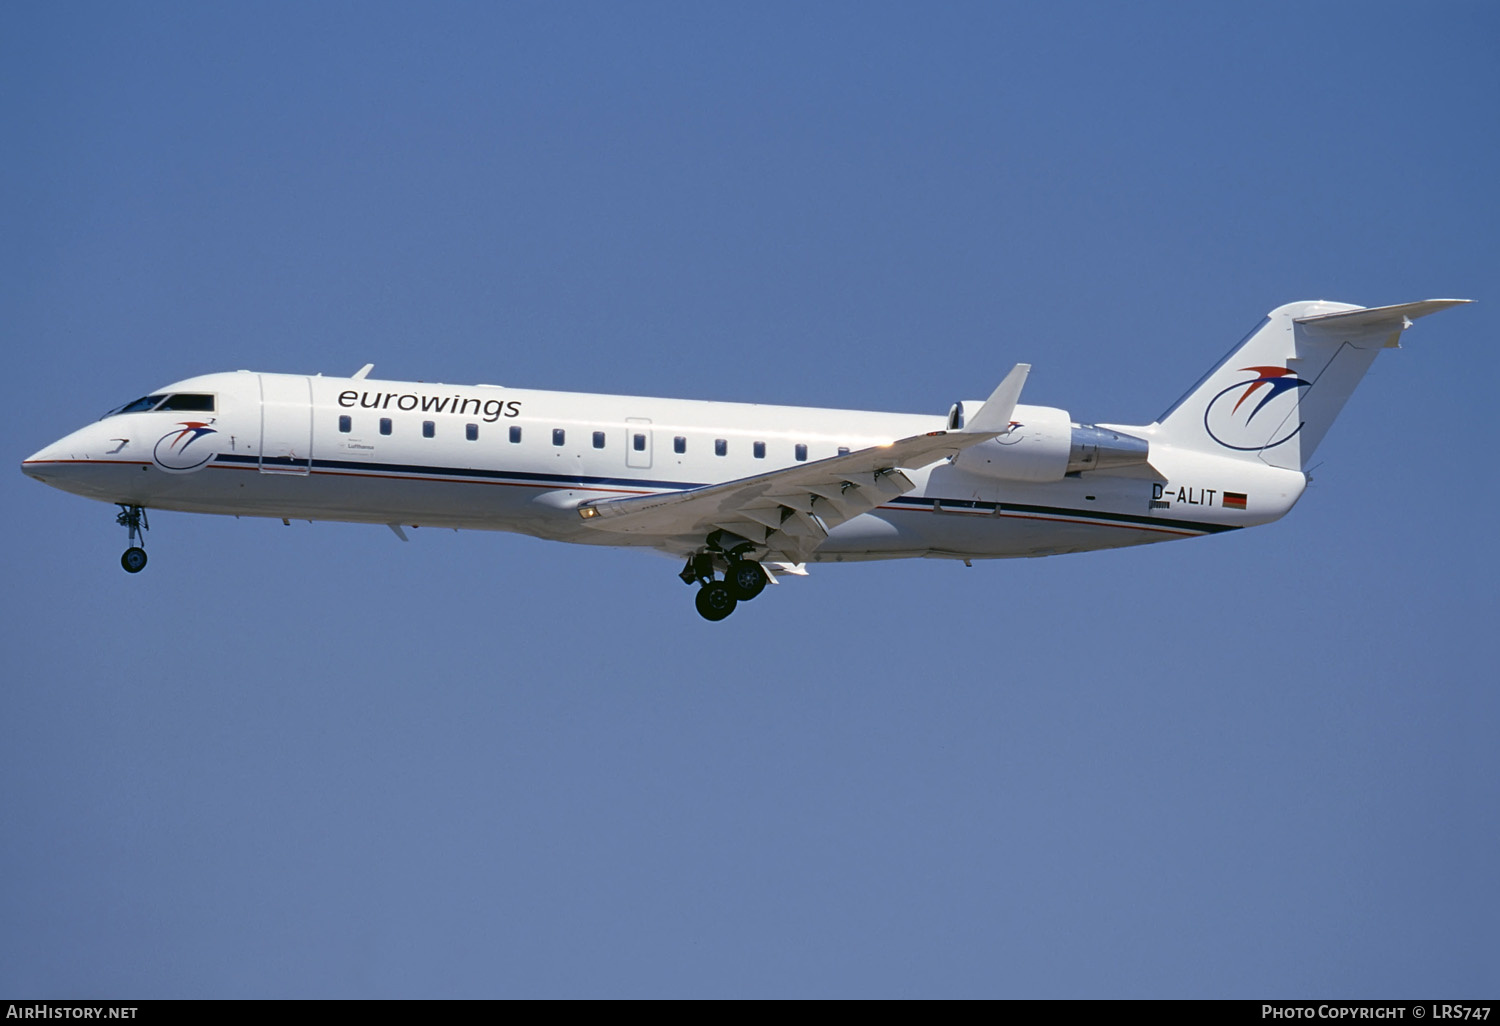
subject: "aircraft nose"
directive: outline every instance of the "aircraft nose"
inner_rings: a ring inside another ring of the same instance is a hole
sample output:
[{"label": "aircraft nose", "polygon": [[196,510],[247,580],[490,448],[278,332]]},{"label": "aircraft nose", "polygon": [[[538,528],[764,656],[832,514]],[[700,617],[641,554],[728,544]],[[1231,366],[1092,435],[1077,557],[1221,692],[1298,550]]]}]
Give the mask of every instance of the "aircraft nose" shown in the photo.
[{"label": "aircraft nose", "polygon": [[32,478],[65,491],[111,501],[123,482],[119,471],[130,465],[114,463],[100,457],[103,453],[97,433],[89,427],[66,436],[34,453],[21,463],[21,471]]},{"label": "aircraft nose", "polygon": [[49,469],[56,467],[58,458],[57,444],[53,443],[36,452],[22,461],[20,468],[24,474],[39,480],[45,480],[48,475]]}]

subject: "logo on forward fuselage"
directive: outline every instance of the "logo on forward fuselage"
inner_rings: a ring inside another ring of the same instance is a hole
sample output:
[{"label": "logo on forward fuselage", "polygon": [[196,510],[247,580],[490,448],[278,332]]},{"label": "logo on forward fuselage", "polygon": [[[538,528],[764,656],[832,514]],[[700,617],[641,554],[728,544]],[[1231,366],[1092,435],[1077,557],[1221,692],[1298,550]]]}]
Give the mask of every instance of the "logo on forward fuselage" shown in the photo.
[{"label": "logo on forward fuselage", "polygon": [[160,437],[153,450],[153,460],[163,469],[175,472],[186,472],[200,469],[217,455],[216,443],[208,437],[219,433],[205,422],[179,422],[177,428]]},{"label": "logo on forward fuselage", "polygon": [[1256,451],[1280,445],[1296,435],[1303,425],[1296,413],[1300,390],[1311,386],[1312,382],[1304,380],[1289,368],[1273,366],[1242,367],[1241,372],[1253,375],[1251,379],[1233,384],[1218,393],[1209,401],[1204,414],[1204,426],[1211,438],[1224,447],[1239,451]]}]

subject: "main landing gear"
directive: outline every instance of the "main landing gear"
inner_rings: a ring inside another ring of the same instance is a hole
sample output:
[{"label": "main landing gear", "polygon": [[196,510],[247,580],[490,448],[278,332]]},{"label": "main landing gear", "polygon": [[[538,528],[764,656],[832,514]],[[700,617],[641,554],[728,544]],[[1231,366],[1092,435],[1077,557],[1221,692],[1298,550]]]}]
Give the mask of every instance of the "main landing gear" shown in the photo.
[{"label": "main landing gear", "polygon": [[117,524],[127,528],[129,548],[121,555],[121,564],[125,571],[132,574],[140,572],[147,565],[147,555],[143,547],[145,532],[150,528],[144,507],[119,503],[121,511],[117,516]]},{"label": "main landing gear", "polygon": [[[697,610],[706,620],[719,621],[730,615],[741,601],[751,601],[763,591],[767,583],[766,572],[759,563],[737,551],[718,554],[703,552],[690,557],[679,576],[687,584],[701,583],[695,602]],[[723,580],[715,580],[716,562],[723,562],[725,566]]]}]

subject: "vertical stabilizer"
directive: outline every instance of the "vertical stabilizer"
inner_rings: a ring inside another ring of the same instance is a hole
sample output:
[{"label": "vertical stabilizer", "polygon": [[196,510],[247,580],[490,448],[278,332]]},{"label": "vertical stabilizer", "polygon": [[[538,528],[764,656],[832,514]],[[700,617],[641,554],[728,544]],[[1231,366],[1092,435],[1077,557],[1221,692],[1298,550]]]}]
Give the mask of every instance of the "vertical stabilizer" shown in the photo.
[{"label": "vertical stabilizer", "polygon": [[1290,303],[1273,311],[1234,350],[1157,420],[1159,439],[1173,446],[1260,461],[1283,469],[1305,470],[1315,449],[1382,348],[1396,347],[1403,330],[1416,318],[1469,301],[1442,299],[1372,309],[1324,301]]}]

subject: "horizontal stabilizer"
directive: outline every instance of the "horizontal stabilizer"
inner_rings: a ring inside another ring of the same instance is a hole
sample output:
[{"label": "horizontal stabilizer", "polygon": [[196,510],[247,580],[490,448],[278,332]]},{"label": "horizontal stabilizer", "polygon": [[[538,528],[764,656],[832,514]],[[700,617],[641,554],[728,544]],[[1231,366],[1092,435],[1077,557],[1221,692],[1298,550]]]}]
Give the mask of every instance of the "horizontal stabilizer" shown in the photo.
[{"label": "horizontal stabilizer", "polygon": [[1415,319],[1473,301],[1464,299],[1433,299],[1413,303],[1322,314],[1296,318],[1294,323],[1316,328],[1325,327],[1342,330],[1358,330],[1393,323],[1409,323]]}]

